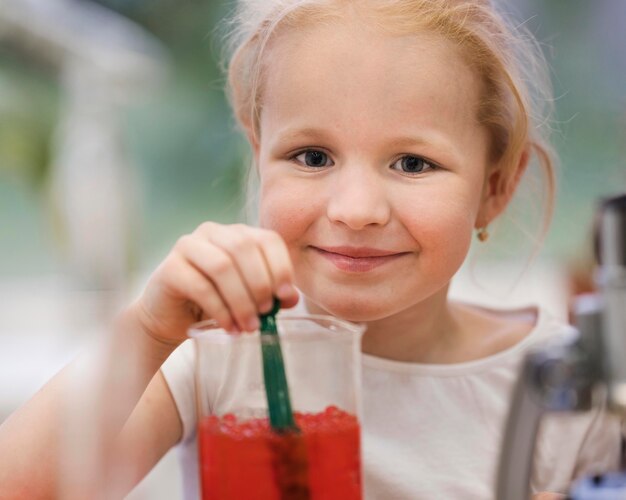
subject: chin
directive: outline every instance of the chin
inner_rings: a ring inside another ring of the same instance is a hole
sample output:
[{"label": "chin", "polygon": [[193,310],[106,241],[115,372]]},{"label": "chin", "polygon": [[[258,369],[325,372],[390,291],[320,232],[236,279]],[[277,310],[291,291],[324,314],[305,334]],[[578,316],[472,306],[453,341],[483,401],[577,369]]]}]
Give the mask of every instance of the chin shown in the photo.
[{"label": "chin", "polygon": [[308,300],[317,308],[321,309],[321,313],[328,314],[341,319],[357,323],[365,323],[382,319],[390,315],[390,306],[377,299],[366,299],[360,300],[354,297],[347,300],[329,300],[330,296],[319,299],[316,297],[307,296]]}]

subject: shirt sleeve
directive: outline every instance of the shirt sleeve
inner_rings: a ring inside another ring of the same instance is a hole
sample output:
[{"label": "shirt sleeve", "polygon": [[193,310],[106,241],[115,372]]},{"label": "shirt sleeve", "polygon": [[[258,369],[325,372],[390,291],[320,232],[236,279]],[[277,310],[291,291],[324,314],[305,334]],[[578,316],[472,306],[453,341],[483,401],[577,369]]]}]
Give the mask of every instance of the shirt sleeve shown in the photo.
[{"label": "shirt sleeve", "polygon": [[186,441],[195,434],[197,419],[195,408],[195,348],[193,340],[189,339],[181,344],[168,358],[161,367],[161,370],[175,402],[182,424],[183,433],[181,441]]}]

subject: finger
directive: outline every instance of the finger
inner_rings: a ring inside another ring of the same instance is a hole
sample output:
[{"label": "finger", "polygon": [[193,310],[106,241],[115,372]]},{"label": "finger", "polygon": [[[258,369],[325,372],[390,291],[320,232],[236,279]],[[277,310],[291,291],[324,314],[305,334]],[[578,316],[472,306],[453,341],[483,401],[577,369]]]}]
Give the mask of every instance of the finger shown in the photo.
[{"label": "finger", "polygon": [[168,286],[178,295],[191,301],[201,308],[205,315],[214,320],[224,329],[230,331],[236,331],[238,327],[227,306],[222,299],[219,293],[211,281],[207,280],[206,276],[193,266],[184,257],[179,256],[176,263],[173,266],[172,274],[176,279],[171,281]]},{"label": "finger", "polygon": [[289,253],[286,245],[283,240],[276,232],[262,229],[252,228],[252,233],[257,241],[272,278],[274,294],[279,298],[283,307],[293,307],[298,301],[299,296],[297,291],[293,285],[294,273]]},{"label": "finger", "polygon": [[226,251],[234,262],[257,308],[257,313],[265,313],[271,310],[273,302],[273,280],[266,261],[256,240],[244,229],[227,231],[220,235],[218,246]]},{"label": "finger", "polygon": [[245,331],[253,331],[259,328],[256,306],[234,262],[227,252],[210,242],[196,236],[188,236],[180,246],[180,250],[184,256],[190,263],[210,280],[219,293],[223,301],[226,305],[240,330]]}]

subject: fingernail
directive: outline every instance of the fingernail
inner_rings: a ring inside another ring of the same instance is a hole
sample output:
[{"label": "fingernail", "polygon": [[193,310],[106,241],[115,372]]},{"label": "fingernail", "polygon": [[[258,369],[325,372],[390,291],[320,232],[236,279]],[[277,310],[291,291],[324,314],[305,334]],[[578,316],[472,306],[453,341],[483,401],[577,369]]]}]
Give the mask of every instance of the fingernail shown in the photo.
[{"label": "fingernail", "polygon": [[268,302],[263,302],[259,308],[259,310],[261,313],[265,313],[269,312],[272,309],[273,305],[273,301],[271,300],[266,301]]},{"label": "fingernail", "polygon": [[232,325],[227,331],[228,333],[236,335],[241,334],[241,331],[236,325]]},{"label": "fingernail", "polygon": [[279,298],[288,298],[292,296],[296,293],[297,293],[293,285],[289,284],[282,284],[278,289],[277,293]]},{"label": "fingernail", "polygon": [[255,331],[260,327],[260,323],[258,318],[256,317],[254,317],[250,319],[247,324],[249,332],[250,331]]}]

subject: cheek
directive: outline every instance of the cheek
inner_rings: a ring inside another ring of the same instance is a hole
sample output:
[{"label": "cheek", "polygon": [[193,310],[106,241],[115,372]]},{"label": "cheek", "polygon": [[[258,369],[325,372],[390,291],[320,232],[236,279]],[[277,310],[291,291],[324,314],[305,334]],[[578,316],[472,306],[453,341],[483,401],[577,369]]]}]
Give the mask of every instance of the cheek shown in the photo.
[{"label": "cheek", "polygon": [[468,252],[471,240],[477,208],[477,202],[459,193],[458,197],[440,196],[433,196],[425,197],[423,202],[416,203],[410,215],[404,218],[404,225],[420,246],[421,261],[435,271],[440,267],[445,268],[446,272],[452,267],[460,266]]},{"label": "cheek", "polygon": [[303,235],[307,228],[314,221],[316,208],[315,201],[311,196],[310,189],[307,196],[307,190],[302,190],[298,183],[276,176],[268,176],[262,178],[259,205],[259,218],[261,227],[273,230],[280,234],[291,251],[293,244]]}]

